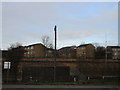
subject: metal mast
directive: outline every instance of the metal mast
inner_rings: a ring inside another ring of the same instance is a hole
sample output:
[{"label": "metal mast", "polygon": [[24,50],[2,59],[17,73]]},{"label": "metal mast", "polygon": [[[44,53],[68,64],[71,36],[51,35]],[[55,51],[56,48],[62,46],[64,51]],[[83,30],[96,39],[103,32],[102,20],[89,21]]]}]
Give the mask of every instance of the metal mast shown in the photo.
[{"label": "metal mast", "polygon": [[55,58],[54,61],[54,83],[56,80],[56,52],[57,40],[57,28],[56,24],[54,28],[55,34],[55,45],[54,58]]}]

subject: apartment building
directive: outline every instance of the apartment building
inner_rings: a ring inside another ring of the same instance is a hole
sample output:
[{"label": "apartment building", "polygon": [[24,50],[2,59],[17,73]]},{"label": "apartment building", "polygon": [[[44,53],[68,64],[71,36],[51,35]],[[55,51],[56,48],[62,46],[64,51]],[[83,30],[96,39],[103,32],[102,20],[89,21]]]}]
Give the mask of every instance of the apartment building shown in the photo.
[{"label": "apartment building", "polygon": [[45,57],[46,55],[46,47],[40,43],[36,44],[33,44],[28,46],[24,46],[25,51],[24,56],[25,57]]},{"label": "apartment building", "polygon": [[44,55],[48,58],[53,58],[55,54],[54,52],[55,50],[51,48],[46,48],[46,55]]},{"label": "apartment building", "polygon": [[69,47],[64,47],[58,50],[59,57],[64,58],[76,58],[76,46],[71,46]]},{"label": "apartment building", "polygon": [[120,46],[107,46],[107,52],[106,50],[107,54],[107,58],[112,59],[120,59]]},{"label": "apartment building", "polygon": [[87,59],[92,58],[96,57],[95,56],[95,47],[91,44],[84,44],[79,46],[78,46],[76,50],[76,54],[77,58]]}]

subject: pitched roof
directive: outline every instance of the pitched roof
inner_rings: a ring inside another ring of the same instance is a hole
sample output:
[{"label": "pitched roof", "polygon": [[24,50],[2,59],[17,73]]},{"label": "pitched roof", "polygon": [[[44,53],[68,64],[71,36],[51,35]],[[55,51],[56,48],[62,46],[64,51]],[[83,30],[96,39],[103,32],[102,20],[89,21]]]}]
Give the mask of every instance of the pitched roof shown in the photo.
[{"label": "pitched roof", "polygon": [[77,47],[75,46],[70,46],[66,47],[63,47],[58,50],[67,49],[73,49]]},{"label": "pitched roof", "polygon": [[26,46],[23,47],[29,47],[37,45],[41,45],[45,47],[44,45],[40,43],[35,43],[37,44],[33,44]]},{"label": "pitched roof", "polygon": [[94,45],[92,44],[84,44],[77,46],[80,47],[85,46],[86,47],[88,45]]},{"label": "pitched roof", "polygon": [[109,47],[112,48],[120,48],[120,46],[107,46],[108,49]]}]

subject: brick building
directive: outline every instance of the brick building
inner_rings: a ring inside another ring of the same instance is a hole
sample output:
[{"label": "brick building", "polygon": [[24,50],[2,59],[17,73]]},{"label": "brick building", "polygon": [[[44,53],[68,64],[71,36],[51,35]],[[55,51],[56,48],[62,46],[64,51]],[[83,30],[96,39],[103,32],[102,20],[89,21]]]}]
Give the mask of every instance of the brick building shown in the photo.
[{"label": "brick building", "polygon": [[78,46],[76,50],[77,59],[78,58],[82,58],[87,59],[96,57],[95,56],[95,47],[91,44],[84,44],[79,46]]},{"label": "brick building", "polygon": [[69,47],[64,47],[58,50],[59,57],[62,58],[76,58],[76,46],[71,46]]},{"label": "brick building", "polygon": [[[105,59],[98,60],[94,59],[92,60],[88,58],[94,58],[95,54],[95,47],[91,44],[87,44],[81,45],[77,47],[74,46],[70,47],[65,47],[58,50],[58,53],[60,57],[64,57],[62,58],[56,58],[56,63],[53,61],[55,61],[54,56],[54,49],[50,49],[39,43],[40,44],[35,44],[23,47],[25,50],[24,57],[30,57],[28,58],[22,58],[19,63],[17,72],[17,81],[32,81],[30,80],[37,81],[35,80],[42,81],[53,81],[54,74],[55,72],[56,73],[56,77],[58,81],[73,81],[75,76],[80,77],[81,74],[83,74],[87,77],[96,77],[101,76],[99,77],[106,76],[116,76],[120,73],[118,73],[119,69],[119,60],[111,60],[113,59],[108,60],[107,66],[106,66]],[[2,68],[3,70],[2,75],[3,73],[3,81],[6,81],[6,77],[10,80],[8,81],[13,81],[15,77],[13,73],[12,74],[12,69],[6,69]],[[106,47],[108,48],[107,52],[111,52],[110,54],[114,53],[113,54],[112,58],[114,59],[118,59],[120,57],[115,56],[117,55],[119,56],[118,51],[119,53],[120,47],[115,47],[115,46],[113,47]],[[4,53],[5,54],[4,57],[3,62],[7,60],[7,58],[5,58],[6,54],[6,50]],[[104,71],[105,67],[108,67],[107,70],[109,72]],[[54,72],[54,64],[56,67],[56,71]],[[37,58],[32,58],[32,57],[36,57]],[[44,58],[44,57],[48,57],[48,58]],[[9,70],[9,74],[8,76],[8,72]],[[53,57],[54,58],[49,58],[51,57]],[[118,54],[115,54],[116,53]],[[74,57],[76,58],[73,58]],[[84,59],[81,59],[82,58]]]},{"label": "brick building", "polygon": [[0,55],[2,55],[3,58],[7,58],[8,52],[7,50],[2,50],[1,52],[0,50],[1,54]]},{"label": "brick building", "polygon": [[33,44],[28,46],[24,46],[25,51],[24,56],[25,57],[45,57],[46,55],[46,47],[40,43],[36,44]]},{"label": "brick building", "polygon": [[114,59],[120,59],[120,46],[107,46],[107,58]]}]

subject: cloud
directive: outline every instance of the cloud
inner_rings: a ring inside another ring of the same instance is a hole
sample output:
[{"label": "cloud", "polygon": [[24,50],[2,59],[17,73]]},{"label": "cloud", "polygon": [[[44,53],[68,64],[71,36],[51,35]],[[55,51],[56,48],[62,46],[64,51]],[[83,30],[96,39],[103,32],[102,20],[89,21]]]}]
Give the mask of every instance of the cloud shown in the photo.
[{"label": "cloud", "polygon": [[117,13],[117,3],[67,3],[41,3],[43,2],[37,3],[34,2],[30,3],[25,3],[20,2],[22,3],[3,3],[3,14],[2,12],[3,18],[2,16],[3,31],[2,36],[3,34],[3,48],[4,48],[8,47],[10,43],[21,42],[25,45],[30,43],[39,42],[41,41],[41,36],[44,35],[49,35],[53,40],[54,38],[54,33],[53,29],[55,24],[57,25],[58,37],[59,46],[71,44],[72,45],[80,44],[82,42],[100,42],[105,40],[105,33],[109,34],[108,35],[108,40],[117,40]]},{"label": "cloud", "polygon": [[[105,41],[105,35],[107,32],[107,36],[108,40],[112,40],[113,39],[117,40],[118,36],[117,34],[118,32],[118,28],[117,30],[118,25],[117,18],[118,20],[117,15],[118,15],[117,12],[117,4],[114,5],[111,5],[114,7],[106,7],[105,5],[101,8],[100,9],[98,13],[97,11],[97,14],[93,11],[90,12],[95,14],[93,15],[95,16],[87,15],[86,17],[86,14],[84,19],[79,18],[75,19],[77,18],[72,19],[67,17],[63,19],[63,20],[68,23],[64,23],[65,28],[64,26],[63,30],[59,31],[60,35],[59,33],[59,39],[61,43],[64,42],[69,41],[67,40],[71,41],[71,39],[75,40],[79,40],[78,39],[81,41],[80,39],[87,40],[85,41],[90,41],[91,39],[91,42],[96,40],[96,42],[103,41]],[[104,7],[104,11],[103,9]],[[90,5],[89,6],[90,8]]]},{"label": "cloud", "polygon": [[[53,5],[49,3],[27,3],[23,2],[25,3],[3,3],[3,10],[2,15],[3,15],[2,19],[3,29],[2,37],[3,35],[3,47],[5,47],[9,45],[11,43],[15,43],[17,41],[24,43],[29,43],[33,41],[34,42],[38,40],[39,41],[40,41],[41,35],[46,33],[46,30],[44,29],[47,29],[51,27],[49,24],[50,21],[54,19],[55,15],[55,9]],[[48,29],[47,31],[49,32]]]}]

